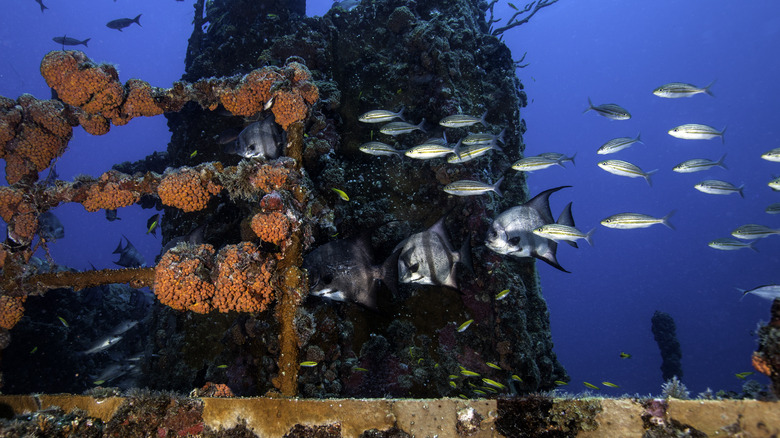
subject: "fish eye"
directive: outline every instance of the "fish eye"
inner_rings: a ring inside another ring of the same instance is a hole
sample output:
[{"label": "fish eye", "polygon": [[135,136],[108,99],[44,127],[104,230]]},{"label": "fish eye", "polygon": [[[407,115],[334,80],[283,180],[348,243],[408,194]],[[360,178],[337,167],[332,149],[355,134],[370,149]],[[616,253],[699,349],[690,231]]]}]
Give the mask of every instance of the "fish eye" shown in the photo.
[{"label": "fish eye", "polygon": [[514,246],[518,246],[521,242],[522,240],[520,236],[515,236],[508,240],[508,242]]},{"label": "fish eye", "polygon": [[488,233],[488,237],[491,239],[493,239],[497,237],[497,231],[496,233],[495,229],[490,229]]},{"label": "fish eye", "polygon": [[408,270],[412,272],[417,272],[419,268],[419,262],[408,267]]},{"label": "fish eye", "polygon": [[322,282],[326,285],[330,284],[333,280],[333,276],[329,274],[326,275],[322,277],[321,278]]}]

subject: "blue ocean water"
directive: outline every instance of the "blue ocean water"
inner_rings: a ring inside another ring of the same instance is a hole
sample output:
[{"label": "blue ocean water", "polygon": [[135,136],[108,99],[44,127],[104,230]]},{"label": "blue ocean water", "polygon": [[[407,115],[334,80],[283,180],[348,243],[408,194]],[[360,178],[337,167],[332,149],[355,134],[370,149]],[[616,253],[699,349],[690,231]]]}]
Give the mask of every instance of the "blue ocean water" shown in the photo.
[{"label": "blue ocean water", "polygon": [[[780,239],[774,235],[757,243],[758,253],[747,250],[728,252],[708,248],[707,243],[746,223],[758,223],[780,229],[780,217],[766,214],[763,209],[780,198],[766,183],[780,172],[780,164],[761,160],[761,153],[780,146],[778,65],[775,54],[780,44],[780,4],[767,0],[751,2],[674,1],[562,0],[502,36],[517,60],[526,52],[527,67],[516,70],[528,93],[529,105],[520,112],[529,126],[525,138],[527,156],[545,152],[577,153],[576,165],[537,171],[528,178],[531,194],[562,185],[574,186],[552,195],[554,215],[571,200],[578,228],[587,231],[595,227],[594,248],[583,244],[577,250],[561,244],[557,258],[570,275],[538,263],[550,315],[555,351],[572,379],[567,391],[583,392],[582,382],[612,381],[621,388],[601,388],[606,395],[660,393],[660,355],[650,330],[650,318],[657,309],[673,315],[682,347],[683,381],[694,395],[708,388],[738,391],[744,382],[733,374],[751,370],[750,356],[756,345],[754,333],[757,322],[768,319],[770,303],[749,295],[742,301],[736,288],[749,289],[759,285],[780,282]],[[110,1],[106,0],[43,0],[49,9],[42,13],[34,0],[13,0],[0,19],[0,95],[15,98],[26,92],[45,99],[51,93],[37,70],[44,54],[60,47],[50,39],[61,35],[90,40],[85,52],[94,60],[117,64],[121,80],[137,77],[164,88],[182,76],[193,11],[190,3],[171,0]],[[114,267],[111,252],[124,232],[150,262],[160,250],[160,239],[144,233],[149,212],[136,206],[120,209],[121,222],[107,222],[101,213],[88,214],[75,203],[54,209],[65,225],[67,236],[50,247],[55,260],[79,269]],[[165,150],[169,137],[164,117],[140,119],[95,138],[76,128],[67,153],[56,164],[61,179],[68,180],[81,173],[97,176],[117,162],[140,159],[153,151]],[[609,215],[629,211],[661,217],[674,210],[674,231],[662,226],[638,230],[611,230],[598,223]],[[687,141],[670,137],[665,131],[683,123],[701,123],[727,129],[723,145],[719,140]],[[595,165],[607,158],[625,159],[647,170],[659,169],[650,188],[644,180],[610,175]],[[650,92],[666,82],[688,82],[702,86],[714,81],[713,97],[702,95],[684,99],[660,99]],[[745,198],[702,194],[692,186],[709,177],[745,185]],[[726,152],[728,171],[718,168],[695,174],[676,174],[671,167],[690,158],[717,159]],[[629,121],[610,121],[586,110],[589,96],[596,103],[618,103],[634,115]],[[634,136],[641,132],[644,143],[605,158],[594,152],[611,137]],[[141,27],[133,25],[119,32],[104,25],[115,18],[134,17],[141,13]],[[330,6],[330,1],[309,1],[308,15],[322,15]],[[494,12],[505,21],[513,12],[506,2],[498,3]],[[632,355],[631,359],[620,359],[621,350]],[[767,384],[764,376],[750,376]]]}]

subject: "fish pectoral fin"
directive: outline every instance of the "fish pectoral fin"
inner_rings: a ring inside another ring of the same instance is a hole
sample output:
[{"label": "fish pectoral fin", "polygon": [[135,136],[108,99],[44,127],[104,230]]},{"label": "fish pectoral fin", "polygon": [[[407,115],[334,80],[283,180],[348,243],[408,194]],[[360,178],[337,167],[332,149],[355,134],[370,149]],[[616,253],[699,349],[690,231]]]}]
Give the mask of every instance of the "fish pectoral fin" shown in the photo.
[{"label": "fish pectoral fin", "polygon": [[571,272],[565,269],[558,263],[554,250],[550,250],[542,254],[536,253],[532,254],[535,258],[539,259],[556,268],[567,273]]}]

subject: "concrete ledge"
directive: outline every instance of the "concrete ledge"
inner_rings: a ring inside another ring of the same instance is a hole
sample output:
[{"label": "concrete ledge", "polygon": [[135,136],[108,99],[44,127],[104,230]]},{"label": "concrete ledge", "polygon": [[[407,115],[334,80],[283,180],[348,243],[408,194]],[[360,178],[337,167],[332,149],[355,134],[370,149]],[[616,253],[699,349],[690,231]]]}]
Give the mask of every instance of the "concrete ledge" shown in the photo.
[{"label": "concrete ledge", "polygon": [[[697,400],[669,400],[661,414],[651,414],[647,406],[648,400],[618,399],[553,399],[540,396],[531,396],[526,398],[493,400],[431,399],[329,399],[323,400],[256,398],[217,398],[183,399],[202,407],[201,428],[216,430],[245,427],[259,436],[282,436],[297,428],[329,426],[329,436],[357,437],[367,430],[387,431],[394,428],[415,437],[500,437],[521,430],[532,436],[536,430],[558,431],[560,436],[594,437],[613,436],[640,436],[652,429],[659,433],[688,433],[692,436],[705,436],[692,433],[696,431],[709,436],[738,436],[767,437],[780,435],[780,403],[748,400],[723,401]],[[116,416],[123,403],[131,401],[136,404],[143,404],[143,398],[108,397],[104,398],[65,394],[32,396],[0,395],[0,411],[5,417],[27,414],[58,407],[67,413],[77,408],[106,423]],[[4,430],[0,424],[0,436]]]}]

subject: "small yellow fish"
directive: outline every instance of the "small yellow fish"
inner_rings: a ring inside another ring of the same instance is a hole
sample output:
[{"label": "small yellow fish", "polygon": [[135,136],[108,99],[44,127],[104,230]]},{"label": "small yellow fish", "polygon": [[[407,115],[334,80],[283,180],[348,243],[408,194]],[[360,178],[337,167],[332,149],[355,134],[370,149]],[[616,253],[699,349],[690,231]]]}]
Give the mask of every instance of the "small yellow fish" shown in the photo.
[{"label": "small yellow fish", "polygon": [[510,289],[505,289],[496,295],[495,299],[497,300],[495,301],[499,301],[505,298],[509,295],[510,291]]},{"label": "small yellow fish", "polygon": [[608,387],[617,388],[619,388],[619,386],[613,383],[607,381],[603,381],[602,384]]},{"label": "small yellow fish", "polygon": [[493,363],[489,362],[485,362],[486,365],[491,368],[499,370],[501,370],[503,369],[499,366]]},{"label": "small yellow fish", "polygon": [[417,362],[418,364],[422,363],[423,359],[424,360],[423,358],[419,358]]},{"label": "small yellow fish", "polygon": [[735,376],[740,379],[744,379],[749,376],[754,374],[754,372],[743,372],[739,373],[736,373]]},{"label": "small yellow fish", "polygon": [[564,381],[557,380],[553,382],[559,386],[564,386],[568,385],[568,383]]},{"label": "small yellow fish", "polygon": [[37,350],[38,348],[36,345],[30,352],[30,354],[34,354]]},{"label": "small yellow fish", "polygon": [[275,19],[279,18],[279,15],[271,13],[268,13],[267,16],[268,19]]},{"label": "small yellow fish", "polygon": [[302,367],[313,367],[317,366],[318,362],[314,361],[305,361],[298,364]]},{"label": "small yellow fish", "polygon": [[451,380],[457,379],[461,376],[451,374],[447,377]]},{"label": "small yellow fish", "polygon": [[449,385],[453,388],[457,388],[457,384],[454,381],[450,380],[449,383]]},{"label": "small yellow fish", "polygon": [[67,321],[62,317],[61,316],[57,316],[57,317],[65,328],[69,327],[69,325]]},{"label": "small yellow fish", "polygon": [[98,385],[98,386],[103,384],[104,382],[105,384],[105,380],[97,380],[93,382],[93,384]]},{"label": "small yellow fish", "polygon": [[194,150],[190,155],[189,157],[192,158],[194,158],[196,155],[197,157],[198,151],[196,150]]},{"label": "small yellow fish", "polygon": [[345,201],[349,201],[350,199],[348,195],[343,191],[339,189],[335,188],[331,188],[331,190],[335,192],[339,197]]},{"label": "small yellow fish", "polygon": [[523,382],[521,378],[518,375],[514,374],[511,377],[512,380],[522,383]]},{"label": "small yellow fish", "polygon": [[459,394],[459,397],[463,399],[468,399],[468,397],[467,396],[463,394]]},{"label": "small yellow fish", "polygon": [[498,393],[498,390],[495,390],[497,389],[486,386],[482,386],[481,389],[488,392],[493,393]]},{"label": "small yellow fish", "polygon": [[628,359],[632,357],[632,355],[624,352],[621,352],[620,354],[620,358],[623,359]]},{"label": "small yellow fish", "polygon": [[482,378],[482,380],[486,385],[499,389],[504,389],[507,387],[506,386],[502,384],[491,379],[486,378]]},{"label": "small yellow fish", "polygon": [[461,373],[463,376],[472,377],[479,377],[480,375],[480,374],[469,370],[463,369],[462,368]]},{"label": "small yellow fish", "polygon": [[353,367],[353,371],[362,372],[368,372],[368,369],[360,367]]},{"label": "small yellow fish", "polygon": [[473,391],[475,394],[482,395],[486,395],[488,394],[484,391],[478,389],[474,389]]},{"label": "small yellow fish", "polygon": [[591,389],[599,390],[600,388],[595,385],[592,384],[588,382],[585,381],[583,382],[584,386],[585,386]]},{"label": "small yellow fish", "polygon": [[473,319],[469,319],[458,327],[457,330],[459,332],[464,332],[474,321]]},{"label": "small yellow fish", "polygon": [[224,369],[228,367],[228,365],[224,364],[220,365],[218,365],[217,368],[220,369]]}]

